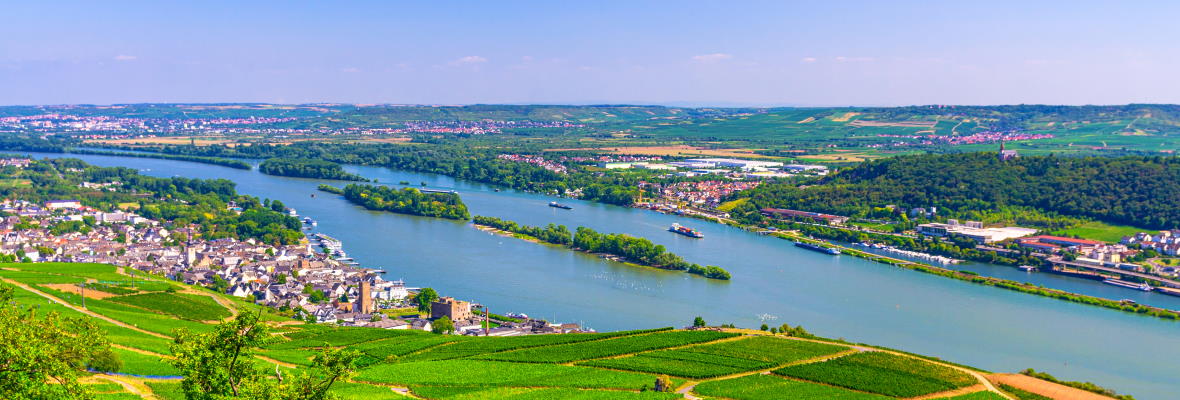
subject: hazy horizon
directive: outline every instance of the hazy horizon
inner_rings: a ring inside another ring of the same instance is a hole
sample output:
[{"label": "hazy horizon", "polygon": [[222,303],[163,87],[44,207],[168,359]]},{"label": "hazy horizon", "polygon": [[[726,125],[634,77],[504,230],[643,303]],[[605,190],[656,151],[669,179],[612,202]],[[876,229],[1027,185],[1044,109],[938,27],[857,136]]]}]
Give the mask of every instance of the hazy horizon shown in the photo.
[{"label": "hazy horizon", "polygon": [[932,105],[1180,103],[1180,80],[1170,78],[1180,67],[1180,29],[1169,17],[1180,12],[1180,2],[1113,3],[1087,1],[1054,4],[1008,1],[968,4],[909,1],[887,3],[844,1],[820,4],[675,2],[601,2],[590,4],[461,2],[440,4],[363,1],[344,3],[231,2],[171,3],[136,2],[113,5],[78,1],[59,3],[19,3],[8,5],[0,42],[0,105],[172,103],[538,104],[643,104],[729,107],[772,106],[807,107]]}]

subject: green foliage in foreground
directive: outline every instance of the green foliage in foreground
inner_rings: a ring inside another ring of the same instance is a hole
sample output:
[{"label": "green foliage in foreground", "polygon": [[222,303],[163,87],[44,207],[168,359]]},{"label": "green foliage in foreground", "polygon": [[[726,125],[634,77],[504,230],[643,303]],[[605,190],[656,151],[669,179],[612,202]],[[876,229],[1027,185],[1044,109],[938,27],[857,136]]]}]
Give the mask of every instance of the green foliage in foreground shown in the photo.
[{"label": "green foliage in foreground", "polygon": [[163,293],[147,293],[141,294],[113,297],[108,300],[135,306],[176,316],[185,319],[199,321],[219,320],[231,316],[231,312],[208,296],[185,294]]},{"label": "green foliage in foreground", "polygon": [[620,358],[593,360],[578,364],[624,370],[664,374],[698,379],[709,378],[774,367],[787,363],[836,353],[849,348],[842,346],[764,336],[757,336],[744,339],[689,347],[675,350],[658,351]]},{"label": "green foliage in foreground", "polygon": [[0,283],[0,398],[11,399],[53,398],[70,399],[85,399],[90,397],[77,381],[81,369],[88,365],[94,365],[97,358],[111,359],[109,343],[91,320],[83,318],[66,318],[55,312],[41,314],[34,308],[13,303],[15,289],[8,284]]},{"label": "green foliage in foreground", "polygon": [[712,341],[737,336],[739,334],[711,331],[670,331],[598,341],[525,349],[486,355],[478,358],[490,360],[535,363],[563,363],[596,358],[606,357],[637,352]]},{"label": "green foliage in foreground", "polygon": [[918,359],[881,352],[863,352],[823,362],[791,366],[775,370],[777,374],[864,391],[898,397],[912,397],[949,390],[971,385],[977,382],[971,375],[953,369],[932,364]]},{"label": "green foliage in foreground", "polygon": [[344,188],[344,197],[351,202],[372,210],[385,211],[406,214],[462,220],[470,219],[470,214],[457,193],[423,192],[413,188],[396,189],[383,186],[350,184]]},{"label": "green foliage in foreground", "polygon": [[638,389],[655,381],[653,376],[642,374],[604,370],[586,367],[545,364],[530,364],[472,360],[448,360],[407,363],[379,364],[360,371],[355,379],[361,382],[408,385],[455,386],[541,386],[560,387]]},{"label": "green foliage in foreground", "polygon": [[220,324],[210,333],[194,333],[181,329],[175,332],[175,342],[171,349],[174,357],[168,362],[179,370],[184,379],[181,383],[181,389],[188,400],[244,399],[253,400],[320,400],[330,398],[329,390],[335,381],[347,379],[352,373],[359,353],[347,350],[326,350],[313,359],[313,374],[303,372],[282,376],[277,368],[273,377],[253,356],[257,349],[273,340],[266,326],[261,323],[256,315],[244,312],[232,320]]},{"label": "green foliage in foreground", "polygon": [[647,392],[633,392],[613,390],[592,390],[561,388],[540,388],[506,387],[493,388],[479,387],[456,387],[412,386],[413,394],[429,399],[446,400],[476,400],[491,399],[536,400],[566,399],[581,400],[659,400],[683,398],[683,396],[673,393]]},{"label": "green foliage in foreground", "polygon": [[890,397],[866,393],[855,392],[850,390],[807,382],[791,380],[771,375],[751,375],[741,378],[706,382],[698,385],[694,388],[693,392],[699,395],[708,396],[714,396],[739,400],[799,399],[861,400],[884,400]]}]

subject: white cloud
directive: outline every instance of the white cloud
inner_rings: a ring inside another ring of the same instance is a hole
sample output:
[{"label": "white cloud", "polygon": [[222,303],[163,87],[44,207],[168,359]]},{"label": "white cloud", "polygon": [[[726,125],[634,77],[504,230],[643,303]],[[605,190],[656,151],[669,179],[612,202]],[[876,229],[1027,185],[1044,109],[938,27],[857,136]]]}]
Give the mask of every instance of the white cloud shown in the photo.
[{"label": "white cloud", "polygon": [[692,57],[692,61],[700,63],[713,63],[725,60],[732,59],[733,57],[732,55],[724,53],[713,53],[711,54],[697,55]]},{"label": "white cloud", "polygon": [[137,59],[138,57],[137,56],[129,55],[118,55],[114,57],[114,60],[119,61],[132,61]]},{"label": "white cloud", "polygon": [[489,61],[485,58],[480,56],[473,55],[471,56],[466,56],[455,60],[450,63],[452,65],[467,65],[480,64]]},{"label": "white cloud", "polygon": [[801,62],[806,63],[813,63],[817,61],[817,58],[813,57],[805,57],[801,59]]},{"label": "white cloud", "polygon": [[838,62],[871,62],[875,60],[873,57],[851,57],[839,56],[834,59]]},{"label": "white cloud", "polygon": [[355,67],[348,67],[340,69],[341,72],[346,73],[355,73],[360,72],[360,69]]}]

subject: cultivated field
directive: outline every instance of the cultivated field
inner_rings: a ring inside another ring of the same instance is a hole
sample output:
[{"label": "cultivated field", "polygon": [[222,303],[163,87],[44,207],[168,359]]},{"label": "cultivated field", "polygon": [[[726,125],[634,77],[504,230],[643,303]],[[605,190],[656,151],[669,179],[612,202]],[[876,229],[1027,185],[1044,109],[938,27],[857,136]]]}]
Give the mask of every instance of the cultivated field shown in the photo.
[{"label": "cultivated field", "polygon": [[[402,398],[395,391],[425,399],[674,399],[689,395],[736,399],[879,399],[925,395],[965,400],[990,400],[1004,398],[985,390],[983,382],[963,370],[913,357],[822,340],[803,340],[748,330],[674,330],[670,328],[590,334],[542,335],[489,338],[433,334],[429,332],[307,325],[263,311],[262,318],[273,326],[279,341],[260,351],[255,363],[268,369],[305,368],[323,347],[351,348],[362,352],[355,377],[332,388],[343,399]],[[183,400],[174,368],[167,363],[174,328],[208,332],[215,320],[239,312],[257,312],[258,307],[230,297],[143,275],[131,282],[121,269],[104,264],[0,264],[0,279],[17,286],[15,301],[74,317],[92,318],[107,334],[124,365],[119,372],[138,376],[97,375],[91,383],[99,399],[158,398],[168,400]],[[111,296],[86,299],[85,310],[72,284],[85,281],[105,286]],[[667,376],[679,393],[650,392],[659,376]]]}]

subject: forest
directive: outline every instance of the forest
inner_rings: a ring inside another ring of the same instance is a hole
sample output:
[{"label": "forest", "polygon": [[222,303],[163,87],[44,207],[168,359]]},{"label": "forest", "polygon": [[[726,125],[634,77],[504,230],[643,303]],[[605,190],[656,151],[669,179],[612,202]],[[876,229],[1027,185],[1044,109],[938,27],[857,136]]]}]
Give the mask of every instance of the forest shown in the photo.
[{"label": "forest", "polygon": [[368,180],[358,175],[345,172],[339,164],[329,161],[314,159],[271,158],[266,160],[259,165],[259,171],[265,174],[281,176],[328,179],[358,181],[366,181]]},{"label": "forest", "polygon": [[892,205],[899,210],[936,207],[940,217],[978,217],[996,213],[1008,213],[1018,218],[1027,214],[1030,220],[1041,219],[1048,223],[1055,218],[1088,218],[1109,223],[1161,229],[1180,228],[1180,203],[1173,200],[1180,197],[1180,159],[1173,157],[1153,157],[1133,156],[1113,158],[1085,157],[1028,156],[1005,161],[998,160],[995,153],[975,153],[902,156],[863,163],[828,177],[816,185],[802,187],[786,184],[768,184],[737,195],[751,199],[733,212],[743,222],[757,222],[761,220],[756,210],[767,207],[795,209],[858,217],[867,216],[877,209]]},{"label": "forest", "polygon": [[718,266],[702,266],[688,262],[679,256],[669,252],[662,245],[658,245],[645,238],[639,238],[624,234],[602,234],[586,227],[578,227],[572,237],[566,226],[550,224],[544,228],[519,224],[515,222],[487,216],[475,216],[472,223],[537,239],[548,243],[560,245],[585,252],[614,255],[632,263],[664,269],[682,271],[718,280],[730,280],[732,275]]},{"label": "forest", "polygon": [[371,210],[386,211],[398,213],[461,220],[466,220],[470,218],[469,211],[457,193],[423,192],[414,188],[408,188],[398,189],[381,186],[362,184],[349,184],[343,190],[344,197],[351,202]]}]

